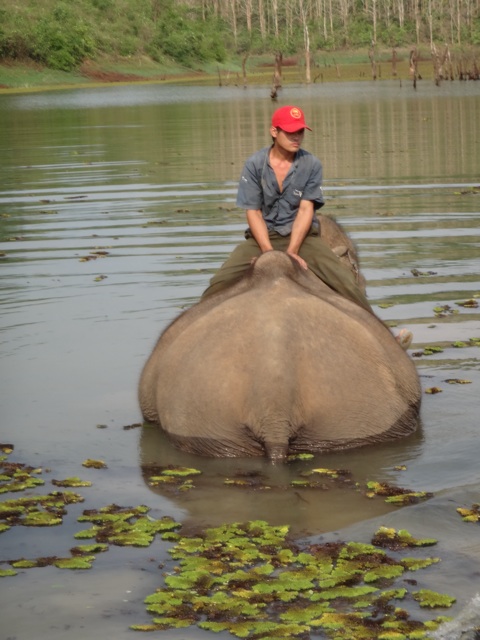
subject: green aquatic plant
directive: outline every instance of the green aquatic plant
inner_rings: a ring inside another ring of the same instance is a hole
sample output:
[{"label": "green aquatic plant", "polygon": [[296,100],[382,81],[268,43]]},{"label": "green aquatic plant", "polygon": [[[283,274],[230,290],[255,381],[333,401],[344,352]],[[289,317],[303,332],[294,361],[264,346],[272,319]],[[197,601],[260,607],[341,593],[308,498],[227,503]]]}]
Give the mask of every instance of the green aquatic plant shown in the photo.
[{"label": "green aquatic plant", "polygon": [[[132,629],[143,631],[164,630],[195,625],[203,629],[217,632],[227,631],[234,636],[251,640],[308,637],[317,633],[326,638],[352,640],[373,640],[405,637],[409,640],[425,637],[428,629],[435,628],[435,621],[423,622],[410,620],[408,612],[394,605],[393,601],[413,599],[406,587],[396,588],[393,583],[405,573],[429,566],[436,560],[393,559],[373,544],[350,542],[300,545],[289,538],[288,527],[274,527],[263,521],[217,526],[192,537],[181,537],[169,552],[177,564],[165,573],[164,585],[145,599],[147,610],[153,617],[153,623],[133,625]],[[440,598],[420,597],[417,592],[418,602],[440,603]],[[402,531],[401,538],[412,545],[413,537]],[[442,606],[449,606],[454,601],[446,595]]]},{"label": "green aquatic plant", "polygon": [[104,461],[100,460],[90,459],[86,459],[81,465],[87,468],[93,468],[97,469],[108,468],[106,463]]},{"label": "green aquatic plant", "polygon": [[290,454],[287,458],[287,462],[304,461],[310,460],[314,458],[314,454],[308,453],[299,453],[297,454]]},{"label": "green aquatic plant", "polygon": [[93,544],[88,544],[80,545],[73,547],[70,551],[73,556],[78,556],[87,555],[95,553],[99,553],[108,551],[109,547],[107,543],[95,543]]},{"label": "green aquatic plant", "polygon": [[411,355],[415,357],[428,356],[432,355],[436,353],[441,353],[445,350],[443,348],[439,346],[429,345],[430,346],[426,346],[423,350],[413,352]]},{"label": "green aquatic plant", "polygon": [[385,502],[391,504],[404,506],[407,505],[416,504],[421,501],[429,499],[433,496],[431,493],[423,491],[416,491],[412,492],[408,492],[400,495],[390,496],[385,499]]},{"label": "green aquatic plant", "polygon": [[54,566],[60,569],[83,570],[90,569],[95,559],[95,555],[82,555],[66,558],[60,558],[56,556],[46,557],[34,559],[33,560],[23,559],[12,561],[9,563],[16,569],[26,569],[38,567]]},{"label": "green aquatic plant", "polygon": [[56,486],[65,487],[75,488],[82,487],[88,487],[92,486],[92,482],[88,481],[83,481],[77,477],[69,477],[62,480],[51,479],[52,484]]},{"label": "green aquatic plant", "polygon": [[[21,463],[13,462],[9,462],[6,456],[0,463],[0,493],[17,492],[28,490],[46,484],[43,479],[37,476],[42,473],[42,469],[29,466]],[[14,449],[6,445],[2,450],[8,455]]]},{"label": "green aquatic plant", "polygon": [[459,311],[451,308],[448,304],[444,305],[439,305],[435,307],[434,307],[433,311],[436,317],[446,317],[450,315],[455,315],[459,313]]},{"label": "green aquatic plant", "polygon": [[178,467],[169,466],[162,471],[162,475],[168,476],[183,477],[195,475],[198,475],[202,473],[200,470],[194,468]]},{"label": "green aquatic plant", "polygon": [[78,518],[78,522],[90,522],[94,525],[89,529],[77,532],[74,537],[78,539],[94,539],[98,542],[109,543],[119,546],[133,546],[144,547],[149,546],[157,534],[166,539],[175,539],[174,530],[182,526],[171,518],[165,517],[158,520],[147,516],[150,508],[143,505],[135,507],[120,507],[116,505],[110,505],[97,510],[87,510]]},{"label": "green aquatic plant", "polygon": [[354,487],[354,483],[352,479],[352,475],[350,471],[342,469],[316,468],[304,471],[300,474],[300,478],[294,479],[290,482],[290,486],[298,488],[321,489],[327,490],[334,486],[345,486]]},{"label": "green aquatic plant", "polygon": [[336,479],[341,476],[346,477],[351,477],[351,473],[347,470],[338,469],[320,468],[315,468],[304,472],[300,475],[306,476],[317,475],[334,479]]},{"label": "green aquatic plant", "polygon": [[0,520],[3,520],[8,527],[20,525],[27,526],[52,526],[61,524],[63,516],[66,514],[66,505],[84,501],[84,499],[81,495],[67,491],[64,492],[56,491],[45,495],[23,496],[19,498],[0,502]]},{"label": "green aquatic plant", "polygon": [[53,565],[60,569],[81,570],[90,569],[92,566],[92,564],[95,560],[95,555],[87,555],[85,556],[78,556],[70,558],[60,558],[56,559]]},{"label": "green aquatic plant", "polygon": [[457,305],[466,308],[478,308],[479,304],[477,300],[473,298],[464,301],[460,301],[455,303]]},{"label": "green aquatic plant", "polygon": [[200,470],[192,468],[171,465],[164,467],[153,464],[143,466],[143,471],[148,485],[154,487],[161,487],[178,491],[185,492],[195,488],[193,481],[192,476],[198,476],[202,474]]},{"label": "green aquatic plant", "polygon": [[391,550],[397,550],[409,547],[416,547],[431,546],[437,544],[437,539],[416,539],[406,530],[402,529],[397,531],[396,529],[383,526],[381,526],[375,533],[372,539],[372,544],[378,547],[387,548]]},{"label": "green aquatic plant", "polygon": [[466,508],[462,508],[460,507],[455,510],[462,516],[462,520],[466,522],[480,522],[480,504],[473,504],[470,509]]},{"label": "green aquatic plant", "polygon": [[396,505],[416,504],[422,500],[430,499],[433,495],[433,493],[421,491],[412,491],[408,489],[397,487],[388,483],[384,483],[376,481],[368,481],[366,485],[367,489],[366,496],[370,498],[376,496],[381,496],[385,497],[385,502]]},{"label": "green aquatic plant", "polygon": [[412,594],[414,598],[418,601],[421,607],[440,608],[449,607],[457,600],[453,597],[449,596],[445,594],[440,594],[436,592],[431,591],[427,589],[422,589]]}]

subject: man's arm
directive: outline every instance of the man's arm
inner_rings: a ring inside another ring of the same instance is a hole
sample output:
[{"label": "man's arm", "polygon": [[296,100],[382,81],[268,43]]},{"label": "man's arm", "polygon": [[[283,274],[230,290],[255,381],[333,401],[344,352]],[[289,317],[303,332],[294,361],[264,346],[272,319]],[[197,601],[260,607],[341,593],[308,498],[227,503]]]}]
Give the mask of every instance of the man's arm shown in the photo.
[{"label": "man's arm", "polygon": [[307,263],[298,254],[301,246],[311,227],[314,211],[314,205],[312,201],[306,200],[301,200],[297,214],[292,227],[289,246],[286,252],[289,255],[299,263],[304,269],[308,268]]},{"label": "man's arm", "polygon": [[270,240],[267,226],[264,220],[260,209],[254,210],[249,208],[246,212],[247,220],[250,230],[262,253],[273,250]]}]

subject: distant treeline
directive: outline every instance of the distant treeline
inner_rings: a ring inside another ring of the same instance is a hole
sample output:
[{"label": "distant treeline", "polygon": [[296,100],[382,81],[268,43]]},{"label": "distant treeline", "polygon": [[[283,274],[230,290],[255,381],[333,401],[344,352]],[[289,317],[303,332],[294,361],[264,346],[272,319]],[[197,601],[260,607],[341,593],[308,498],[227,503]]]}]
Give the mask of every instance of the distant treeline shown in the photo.
[{"label": "distant treeline", "polygon": [[146,55],[158,62],[172,61],[187,67],[196,67],[211,62],[225,62],[236,57],[278,52],[288,56],[304,52],[309,56],[320,50],[381,46],[400,47],[426,44],[430,46],[449,44],[457,47],[480,44],[480,0],[74,0],[23,0],[18,2],[0,0],[0,59],[33,60],[52,68],[68,71],[75,69],[87,58],[95,59],[103,55],[119,57]]}]

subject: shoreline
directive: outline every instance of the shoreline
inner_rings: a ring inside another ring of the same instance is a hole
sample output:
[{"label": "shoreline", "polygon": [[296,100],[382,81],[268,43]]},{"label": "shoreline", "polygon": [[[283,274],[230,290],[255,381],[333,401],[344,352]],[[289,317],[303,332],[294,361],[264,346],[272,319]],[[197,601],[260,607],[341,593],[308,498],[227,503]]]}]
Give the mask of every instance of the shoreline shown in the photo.
[{"label": "shoreline", "polygon": [[[78,70],[71,72],[56,71],[29,61],[0,61],[0,95],[21,93],[146,84],[178,84],[192,86],[237,86],[241,88],[251,86],[272,87],[274,64],[270,56],[251,59],[244,78],[240,62],[235,61],[202,69],[188,69],[172,65],[168,67],[154,62],[150,58],[86,60]],[[403,82],[411,82],[413,77],[409,61],[409,51],[401,50],[394,61],[390,50],[381,50],[373,65],[366,51],[350,51],[318,53],[311,69],[310,83],[306,81],[303,60],[295,58],[285,59],[282,68],[282,85],[314,84],[363,81],[380,82],[387,80],[397,80]],[[435,69],[430,53],[419,51],[417,78],[424,81],[435,81]],[[463,81],[470,78],[456,77],[452,74],[441,81]],[[474,64],[478,50],[473,48],[467,58]],[[459,60],[456,72],[460,76],[461,65]]]}]

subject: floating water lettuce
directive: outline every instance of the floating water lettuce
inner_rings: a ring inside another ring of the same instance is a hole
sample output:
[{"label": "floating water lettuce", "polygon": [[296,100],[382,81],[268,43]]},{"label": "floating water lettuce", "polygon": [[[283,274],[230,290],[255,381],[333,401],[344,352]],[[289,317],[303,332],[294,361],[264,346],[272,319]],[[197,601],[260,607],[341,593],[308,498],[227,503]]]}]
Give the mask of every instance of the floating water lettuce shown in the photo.
[{"label": "floating water lettuce", "polygon": [[[32,467],[24,464],[3,460],[0,464],[1,473],[0,478],[0,493],[14,492],[18,492],[44,485],[45,481],[37,476],[42,473],[41,469]],[[2,449],[8,453],[9,449]]]},{"label": "floating water lettuce", "polygon": [[[305,638],[317,633],[326,638],[350,640],[384,640],[425,638],[427,633],[439,624],[435,621],[422,622],[411,620],[405,610],[391,604],[392,600],[413,600],[406,587],[394,588],[392,583],[405,573],[429,566],[436,560],[393,559],[375,545],[355,542],[300,545],[288,538],[288,527],[274,527],[262,520],[221,526],[207,530],[193,537],[182,537],[169,552],[177,564],[165,574],[164,585],[145,599],[147,610],[153,617],[152,623],[132,625],[132,629],[142,631],[166,630],[196,625],[202,629],[218,632],[227,631],[235,637],[263,640],[286,638]],[[420,591],[414,596],[422,606],[451,606],[454,598]],[[411,545],[414,539],[406,532],[401,532],[400,537]]]},{"label": "floating water lettuce", "polygon": [[287,457],[287,462],[304,461],[310,460],[314,458],[314,455],[309,453],[299,453],[297,454],[292,454]]},{"label": "floating water lettuce", "polygon": [[451,308],[448,304],[444,305],[439,305],[435,307],[433,309],[435,316],[440,317],[446,317],[449,315],[454,315],[459,313],[459,311]]},{"label": "floating water lettuce", "polygon": [[466,308],[478,308],[479,304],[477,300],[473,298],[464,301],[460,301],[455,303],[457,305]]},{"label": "floating water lettuce", "polygon": [[64,492],[56,491],[45,495],[34,495],[0,502],[0,520],[4,520],[9,527],[17,525],[30,526],[52,526],[61,524],[63,515],[66,513],[66,505],[85,501],[81,495],[67,491]]},{"label": "floating water lettuce", "polygon": [[443,348],[439,346],[429,345],[430,346],[426,346],[423,350],[419,351],[415,351],[415,352],[411,354],[415,357],[428,356],[432,355],[436,353],[441,353],[445,350]]},{"label": "floating water lettuce", "polygon": [[437,544],[437,540],[433,539],[416,539],[406,530],[401,529],[397,531],[396,529],[383,526],[381,526],[374,535],[372,539],[372,544],[383,548],[387,548],[391,550],[397,550],[409,547],[416,547],[431,546]]},{"label": "floating water lettuce", "polygon": [[473,504],[470,509],[466,508],[457,508],[457,512],[462,516],[463,521],[468,522],[480,522],[480,504]]},{"label": "floating water lettuce", "polygon": [[449,596],[445,594],[441,594],[426,589],[422,589],[412,594],[415,599],[419,602],[421,607],[440,608],[449,607],[457,600],[453,597]]},{"label": "floating water lettuce", "polygon": [[434,496],[432,493],[421,491],[412,491],[408,489],[397,487],[388,483],[383,483],[375,481],[371,481],[367,482],[367,488],[366,497],[382,496],[385,497],[385,502],[396,505],[400,505],[415,504],[422,500],[426,500]]},{"label": "floating water lettuce", "polygon": [[109,543],[120,546],[135,546],[144,547],[149,546],[157,534],[161,535],[164,539],[173,539],[177,536],[173,532],[182,525],[167,517],[157,520],[147,516],[150,508],[143,505],[135,507],[120,507],[116,505],[110,505],[97,510],[87,510],[78,518],[78,522],[90,522],[94,525],[89,529],[78,532],[73,536],[77,539],[94,539],[98,542]]},{"label": "floating water lettuce", "polygon": [[354,487],[354,483],[351,476],[352,475],[350,471],[342,469],[314,468],[303,472],[300,474],[301,478],[292,480],[290,484],[294,487],[299,488],[329,489],[333,484],[337,485]]},{"label": "floating water lettuce", "polygon": [[33,560],[22,559],[13,561],[10,564],[16,569],[27,569],[37,567],[55,566],[60,569],[81,570],[90,569],[95,559],[95,555],[82,555],[80,556],[74,556],[66,558],[60,558],[56,556],[40,558]]},{"label": "floating water lettuce", "polygon": [[193,468],[184,467],[171,465],[164,467],[154,464],[149,464],[142,467],[148,485],[154,487],[162,487],[168,489],[185,492],[195,488],[192,476],[198,476],[202,474],[200,470]]},{"label": "floating water lettuce", "polygon": [[425,393],[430,395],[434,395],[440,393],[442,393],[442,389],[441,389],[438,387],[431,387],[425,389]]},{"label": "floating water lettuce", "polygon": [[62,480],[51,479],[52,484],[56,486],[65,487],[75,488],[82,487],[88,487],[92,486],[92,482],[88,481],[83,481],[77,477],[69,477]]},{"label": "floating water lettuce", "polygon": [[86,459],[81,465],[87,468],[94,468],[96,469],[107,468],[107,465],[104,461],[100,460],[90,459]]}]

